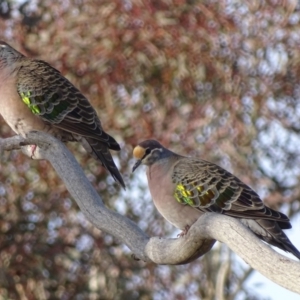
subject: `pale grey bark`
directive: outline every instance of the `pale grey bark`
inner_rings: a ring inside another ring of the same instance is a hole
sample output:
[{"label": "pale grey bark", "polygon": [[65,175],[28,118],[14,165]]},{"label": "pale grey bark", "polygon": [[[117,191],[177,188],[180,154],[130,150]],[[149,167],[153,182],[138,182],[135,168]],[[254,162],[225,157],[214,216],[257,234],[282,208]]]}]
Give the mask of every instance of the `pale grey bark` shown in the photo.
[{"label": "pale grey bark", "polygon": [[[194,260],[208,252],[217,240],[226,244],[252,267],[274,282],[290,290],[300,294],[300,263],[281,255],[261,241],[237,220],[226,216],[211,213],[203,215],[191,228],[186,236],[182,238],[170,239],[155,237],[150,238],[133,222],[127,218],[105,207],[100,197],[93,188],[75,159],[66,147],[51,136],[33,131],[26,139],[17,136],[7,139],[0,139],[0,153],[4,150],[20,149],[20,144],[38,144],[39,148],[34,155],[34,159],[45,159],[49,161],[64,182],[67,188],[88,220],[99,229],[115,237],[128,246],[136,258],[160,264],[183,264]],[[28,155],[28,147],[22,148]]]}]

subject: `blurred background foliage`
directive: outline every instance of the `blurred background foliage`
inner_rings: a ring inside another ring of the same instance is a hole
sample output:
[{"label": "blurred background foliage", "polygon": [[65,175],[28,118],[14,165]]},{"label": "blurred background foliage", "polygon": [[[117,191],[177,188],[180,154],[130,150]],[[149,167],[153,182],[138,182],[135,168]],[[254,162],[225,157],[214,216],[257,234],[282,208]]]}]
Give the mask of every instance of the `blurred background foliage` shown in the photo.
[{"label": "blurred background foliage", "polygon": [[[300,6],[298,1],[262,1],[138,0],[38,0],[32,1],[0,0],[0,37],[29,57],[45,60],[58,69],[86,95],[98,112],[104,128],[121,143],[122,151],[115,154],[127,184],[127,191],[121,191],[104,169],[75,143],[69,146],[107,205],[137,222],[149,235],[176,236],[177,232],[158,215],[147,192],[144,171],[132,175],[132,148],[139,142],[148,138],[158,139],[166,146],[182,154],[198,156],[218,164],[232,172],[256,190],[269,206],[287,213],[291,217],[299,213],[300,107]],[[158,266],[132,260],[130,251],[113,238],[91,226],[70,197],[64,185],[47,162],[30,160],[18,151],[2,155],[0,169],[0,293],[2,299],[214,299],[223,294],[224,299],[263,299],[244,284],[253,270],[240,264],[226,246],[218,244],[209,254],[186,266]],[[12,136],[12,130],[0,119],[0,137]]]}]

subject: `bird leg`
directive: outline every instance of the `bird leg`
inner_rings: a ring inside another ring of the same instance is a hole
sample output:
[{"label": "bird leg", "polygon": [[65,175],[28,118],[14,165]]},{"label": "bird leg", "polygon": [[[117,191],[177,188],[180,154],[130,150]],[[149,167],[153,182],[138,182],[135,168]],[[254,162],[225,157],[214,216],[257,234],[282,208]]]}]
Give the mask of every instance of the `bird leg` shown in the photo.
[{"label": "bird leg", "polygon": [[37,145],[30,145],[32,155],[31,153],[31,158],[32,160],[35,153],[35,151],[37,147]]},{"label": "bird leg", "polygon": [[179,238],[185,236],[190,228],[189,224],[188,226],[187,224],[184,229],[181,233],[176,236],[179,237]]},{"label": "bird leg", "polygon": [[[27,149],[26,152],[27,155],[30,156],[31,159],[33,159],[33,157],[37,148],[37,145],[33,144],[35,145],[29,145],[26,143],[21,142],[20,145],[20,146],[24,147],[27,146],[29,146],[25,148]],[[31,152],[31,156],[30,154]]]}]

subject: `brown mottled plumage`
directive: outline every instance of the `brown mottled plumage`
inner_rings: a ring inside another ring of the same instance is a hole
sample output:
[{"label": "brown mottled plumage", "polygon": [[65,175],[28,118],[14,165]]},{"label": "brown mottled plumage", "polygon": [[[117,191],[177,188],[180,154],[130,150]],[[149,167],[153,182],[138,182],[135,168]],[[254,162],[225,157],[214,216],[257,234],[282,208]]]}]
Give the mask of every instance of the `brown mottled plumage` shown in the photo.
[{"label": "brown mottled plumage", "polygon": [[24,135],[32,130],[48,132],[65,142],[75,140],[80,141],[86,150],[92,155],[100,160],[102,164],[111,174],[115,180],[125,187],[122,177],[117,168],[109,151],[109,149],[120,151],[119,145],[114,139],[103,130],[99,119],[95,111],[86,98],[57,70],[44,61],[31,59],[26,57],[1,40],[0,42],[0,113],[9,125],[17,134]]},{"label": "brown mottled plumage", "polygon": [[300,253],[287,237],[282,230],[292,228],[287,216],[264,205],[259,196],[248,186],[233,175],[222,168],[212,163],[200,159],[181,156],[165,148],[158,142],[154,140],[147,140],[142,142],[134,149],[133,154],[137,161],[133,169],[133,171],[141,164],[148,166],[147,173],[149,188],[155,205],[164,218],[166,219],[185,234],[193,223],[205,212],[214,212],[237,218],[255,234],[261,239],[270,244],[291,253],[300,259]]}]

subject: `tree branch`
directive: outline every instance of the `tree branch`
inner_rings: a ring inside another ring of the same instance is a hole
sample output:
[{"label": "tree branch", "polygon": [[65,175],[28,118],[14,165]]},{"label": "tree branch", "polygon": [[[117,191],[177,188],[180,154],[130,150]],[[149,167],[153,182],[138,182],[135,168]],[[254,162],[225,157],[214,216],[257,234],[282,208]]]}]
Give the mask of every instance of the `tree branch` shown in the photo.
[{"label": "tree branch", "polygon": [[[49,161],[63,181],[84,214],[92,224],[101,230],[112,235],[128,246],[137,258],[159,264],[184,264],[194,260],[208,252],[217,240],[226,244],[252,267],[274,282],[292,291],[300,293],[299,279],[300,275],[300,263],[285,257],[276,252],[266,244],[262,242],[236,219],[212,213],[204,214],[190,229],[185,237],[174,239],[166,239],[155,237],[150,238],[133,222],[127,218],[113,211],[106,208],[101,199],[87,179],[74,157],[63,144],[51,136],[43,133],[31,132],[26,139],[18,136],[6,139],[0,139],[0,153],[4,150],[20,149],[20,145],[39,144],[34,154],[34,159],[45,159]],[[31,153],[27,147],[22,147],[26,154]]]}]

